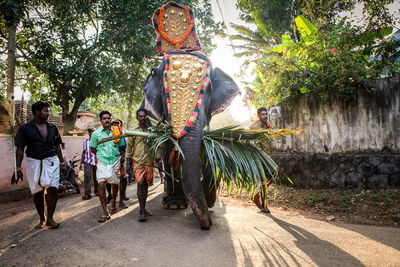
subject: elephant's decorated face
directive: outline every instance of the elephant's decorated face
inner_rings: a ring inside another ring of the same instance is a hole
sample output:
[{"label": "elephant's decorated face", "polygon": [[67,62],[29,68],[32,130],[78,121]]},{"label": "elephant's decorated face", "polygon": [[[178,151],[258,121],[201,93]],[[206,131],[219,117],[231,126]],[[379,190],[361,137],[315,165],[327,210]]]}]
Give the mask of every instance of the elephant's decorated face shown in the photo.
[{"label": "elephant's decorated face", "polygon": [[[166,69],[167,63],[166,58],[157,68],[153,68],[146,82],[144,89],[145,96],[141,106],[147,110],[151,116],[159,120],[166,119],[169,121],[176,119],[176,126],[182,126],[181,122],[185,123],[184,119],[179,120],[175,118],[182,118],[195,112],[196,108],[190,110],[189,107],[193,107],[193,104],[201,98],[201,102],[200,109],[204,109],[208,120],[210,120],[212,116],[221,112],[231,103],[233,99],[240,91],[238,87],[231,77],[218,68],[211,69],[210,74],[210,80],[201,97],[196,86],[196,79],[199,79],[201,85],[205,84],[205,79],[198,78],[202,72],[204,75],[204,65],[200,72],[199,62],[192,64],[190,68],[185,66],[186,59],[179,63],[175,63],[177,68],[174,70],[172,66],[173,62],[179,58],[172,59],[167,71]],[[183,112],[183,114],[179,112],[178,105],[175,110],[173,100],[177,101],[183,99],[182,90],[188,98],[186,102],[179,102],[184,107],[188,107]],[[168,106],[167,100],[171,103],[172,100],[171,110],[171,118],[168,120],[169,115],[167,106]],[[175,78],[175,84],[168,80],[171,76]],[[194,80],[194,86],[190,90],[190,85]],[[203,56],[200,59],[207,61],[207,57]],[[165,87],[171,87],[166,94]],[[176,127],[174,127],[175,132],[180,130]],[[185,85],[181,88],[178,88],[178,85]],[[175,71],[173,75],[167,73]],[[169,54],[169,56],[174,56],[174,54]],[[189,102],[192,98],[192,103]]]},{"label": "elephant's decorated face", "polygon": [[204,91],[209,81],[210,63],[202,57],[196,56],[196,53],[188,54],[175,53],[166,55],[166,65],[164,73],[164,84],[167,101],[168,111],[168,119],[173,127],[174,137],[180,138],[189,132],[196,120],[198,116],[202,102]]},{"label": "elephant's decorated face", "polygon": [[[142,106],[150,112],[150,116],[160,119],[166,119],[173,127],[173,135],[177,140],[186,135],[193,127],[197,120],[201,120],[204,124],[209,122],[212,115],[221,112],[230,104],[232,100],[239,92],[239,88],[230,77],[218,69],[211,71],[211,64],[209,60],[202,52],[198,52],[201,48],[200,41],[197,34],[194,19],[194,14],[190,7],[170,1],[154,12],[152,20],[157,38],[157,51],[164,56],[162,64],[158,67],[153,69],[147,80],[145,87],[145,96]],[[205,114],[199,118],[199,114]]]}]

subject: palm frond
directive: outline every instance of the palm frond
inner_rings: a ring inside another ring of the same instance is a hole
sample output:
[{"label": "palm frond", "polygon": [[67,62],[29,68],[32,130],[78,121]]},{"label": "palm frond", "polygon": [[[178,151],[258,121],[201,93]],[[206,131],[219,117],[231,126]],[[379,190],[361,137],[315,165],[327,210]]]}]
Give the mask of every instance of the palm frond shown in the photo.
[{"label": "palm frond", "polygon": [[[267,185],[270,179],[276,183],[281,183],[280,179],[278,175],[281,172],[278,166],[257,144],[262,140],[266,140],[271,143],[275,142],[275,137],[296,133],[297,131],[286,129],[271,130],[267,129],[254,130],[242,129],[235,126],[229,126],[206,132],[205,131],[202,143],[201,157],[204,166],[210,166],[213,176],[212,182],[218,186],[223,181],[229,190],[231,183],[235,184],[239,191],[244,189],[252,193],[266,189],[263,185]],[[291,182],[290,178],[283,174],[287,179]]]},{"label": "palm frond", "polygon": [[[291,182],[290,178],[280,170],[278,165],[259,147],[260,141],[267,140],[270,144],[274,143],[276,137],[294,134],[300,130],[280,129],[264,129],[254,130],[238,128],[238,126],[233,125],[205,132],[202,141],[200,155],[203,167],[210,167],[212,172],[212,182],[217,188],[222,181],[226,184],[229,193],[232,184],[235,184],[239,191],[243,189],[253,193],[266,189],[263,185],[267,185],[270,179],[276,183],[282,182],[278,176],[279,172]],[[156,153],[162,145],[169,153],[175,146],[184,159],[184,154],[178,143],[172,136],[172,126],[166,123],[154,121],[156,125],[149,128],[149,132],[127,131],[122,135],[105,138],[98,143],[101,143],[115,139],[132,136],[138,136],[146,139],[146,141],[151,147],[142,158],[142,160],[150,153]]]}]

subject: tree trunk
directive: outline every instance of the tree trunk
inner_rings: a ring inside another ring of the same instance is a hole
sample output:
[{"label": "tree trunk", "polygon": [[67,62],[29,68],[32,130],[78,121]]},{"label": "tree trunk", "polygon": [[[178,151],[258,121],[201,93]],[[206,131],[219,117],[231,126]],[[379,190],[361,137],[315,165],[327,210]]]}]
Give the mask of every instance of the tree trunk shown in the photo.
[{"label": "tree trunk", "polygon": [[13,129],[15,125],[14,121],[15,111],[14,86],[15,74],[15,59],[16,37],[16,23],[15,23],[9,27],[8,46],[8,58],[7,81],[7,93],[6,97],[7,109],[9,115],[8,122],[10,128]]},{"label": "tree trunk", "polygon": [[133,115],[132,116],[133,110],[132,111],[133,99],[133,92],[131,92],[129,96],[128,105],[127,107],[128,111],[128,115],[126,124],[125,129],[130,129],[132,119]]},{"label": "tree trunk", "polygon": [[82,98],[77,98],[75,101],[72,109],[70,113],[69,110],[69,105],[62,106],[62,121],[64,125],[64,132],[67,133],[72,130],[74,129],[75,124],[77,117],[77,113],[79,110],[79,108],[86,98],[84,97],[80,97]]}]

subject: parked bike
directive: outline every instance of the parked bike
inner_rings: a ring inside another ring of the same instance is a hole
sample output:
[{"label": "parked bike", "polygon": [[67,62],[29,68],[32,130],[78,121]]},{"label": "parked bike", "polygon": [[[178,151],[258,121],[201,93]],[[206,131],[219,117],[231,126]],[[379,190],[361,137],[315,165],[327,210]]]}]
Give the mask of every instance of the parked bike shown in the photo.
[{"label": "parked bike", "polygon": [[69,166],[66,166],[66,171],[62,174],[60,176],[60,182],[58,190],[58,193],[71,192],[69,191],[76,190],[77,195],[78,193],[79,195],[80,191],[77,175],[75,171],[76,163],[80,161],[80,159],[74,159],[80,155],[77,153],[75,153],[73,158],[69,162]]}]

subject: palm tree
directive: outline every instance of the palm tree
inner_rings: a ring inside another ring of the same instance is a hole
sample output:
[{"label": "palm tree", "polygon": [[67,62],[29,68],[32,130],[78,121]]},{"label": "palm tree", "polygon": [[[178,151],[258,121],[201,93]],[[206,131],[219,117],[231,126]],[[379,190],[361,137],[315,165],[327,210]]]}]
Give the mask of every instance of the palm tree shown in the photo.
[{"label": "palm tree", "polygon": [[254,31],[247,27],[242,25],[231,23],[232,28],[237,31],[237,34],[230,36],[231,40],[235,40],[241,42],[238,44],[232,45],[235,50],[236,51],[234,55],[238,57],[245,57],[246,59],[243,65],[247,66],[250,62],[254,62],[264,58],[270,55],[270,52],[266,52],[274,45],[279,44],[280,38],[273,36],[268,35],[263,31],[259,27]]}]

